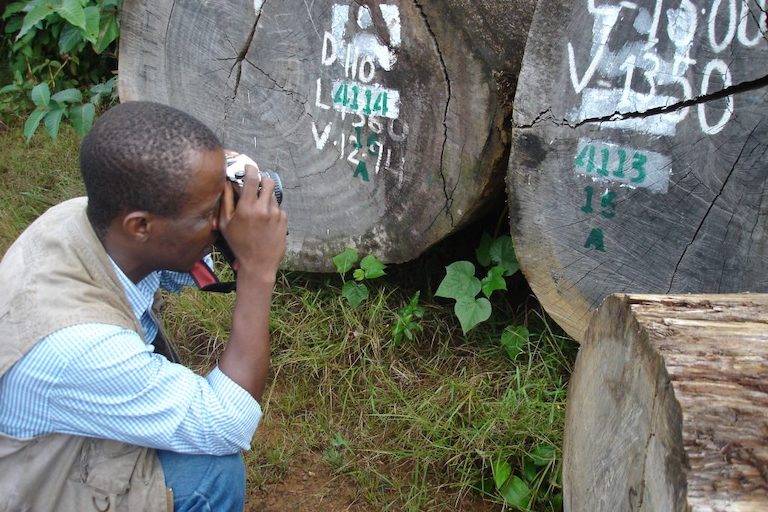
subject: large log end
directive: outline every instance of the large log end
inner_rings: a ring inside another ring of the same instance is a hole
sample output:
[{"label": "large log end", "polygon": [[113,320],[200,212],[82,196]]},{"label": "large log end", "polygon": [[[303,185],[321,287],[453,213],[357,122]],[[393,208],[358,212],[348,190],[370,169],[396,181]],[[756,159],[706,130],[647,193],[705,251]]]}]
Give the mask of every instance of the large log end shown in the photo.
[{"label": "large log end", "polygon": [[569,390],[564,451],[564,491],[566,511],[604,511],[633,510],[656,511],[768,511],[768,294],[740,295],[612,295],[596,311],[580,349]]}]

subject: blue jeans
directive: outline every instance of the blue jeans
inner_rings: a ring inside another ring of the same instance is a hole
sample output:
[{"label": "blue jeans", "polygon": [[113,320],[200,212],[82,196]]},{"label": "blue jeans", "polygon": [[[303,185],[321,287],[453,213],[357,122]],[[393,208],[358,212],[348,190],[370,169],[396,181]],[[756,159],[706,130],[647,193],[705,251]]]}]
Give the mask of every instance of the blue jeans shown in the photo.
[{"label": "blue jeans", "polygon": [[164,472],[166,486],[173,490],[174,502],[174,512],[242,512],[245,504],[245,466],[240,453],[226,456],[190,455],[161,450],[156,450]]}]

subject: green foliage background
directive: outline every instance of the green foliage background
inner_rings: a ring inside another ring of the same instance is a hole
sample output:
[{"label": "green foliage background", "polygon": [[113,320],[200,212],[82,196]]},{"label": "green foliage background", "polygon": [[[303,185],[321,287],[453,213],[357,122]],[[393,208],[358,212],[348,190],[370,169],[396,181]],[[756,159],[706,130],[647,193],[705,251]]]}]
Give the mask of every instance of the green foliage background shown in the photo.
[{"label": "green foliage background", "polygon": [[121,0],[27,0],[8,3],[3,12],[3,36],[0,42],[0,52],[6,63],[0,81],[0,111],[6,124],[14,117],[25,117],[24,133],[28,142],[42,123],[51,138],[57,138],[62,120],[70,122],[80,137],[87,133],[94,120],[97,108],[105,102],[115,101],[117,54]]}]

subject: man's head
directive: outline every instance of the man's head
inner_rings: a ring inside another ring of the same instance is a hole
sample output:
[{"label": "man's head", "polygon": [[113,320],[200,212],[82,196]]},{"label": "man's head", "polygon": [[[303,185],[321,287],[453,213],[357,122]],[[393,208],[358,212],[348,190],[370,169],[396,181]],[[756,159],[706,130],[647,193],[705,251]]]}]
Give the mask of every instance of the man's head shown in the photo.
[{"label": "man's head", "polygon": [[131,279],[140,279],[151,271],[163,269],[186,271],[207,252],[217,236],[219,208],[226,183],[224,152],[218,139],[206,126],[188,114],[162,104],[147,102],[128,102],[112,108],[101,116],[81,144],[80,165],[88,198],[87,216],[111,256]]},{"label": "man's head", "polygon": [[157,103],[136,101],[117,105],[100,116],[81,144],[80,153],[80,167],[88,197],[88,218],[102,239],[111,222],[121,213],[137,210],[142,210],[163,216],[174,216],[188,198],[189,164],[192,153],[221,150],[221,143],[209,128],[193,117],[177,109]]}]

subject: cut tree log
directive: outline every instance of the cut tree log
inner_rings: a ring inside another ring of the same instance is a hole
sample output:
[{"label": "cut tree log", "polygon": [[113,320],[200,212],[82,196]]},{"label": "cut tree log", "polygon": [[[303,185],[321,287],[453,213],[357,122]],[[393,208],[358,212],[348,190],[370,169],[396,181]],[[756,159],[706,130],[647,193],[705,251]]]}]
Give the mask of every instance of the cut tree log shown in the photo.
[{"label": "cut tree log", "polygon": [[524,275],[547,312],[577,341],[581,341],[592,311],[611,293],[711,293],[768,291],[768,145],[768,48],[765,0],[644,0],[628,2],[593,0],[540,0],[534,16],[516,92],[508,182],[511,233]]},{"label": "cut tree log", "polygon": [[574,512],[663,511],[768,511],[768,294],[725,294],[721,295],[611,295],[595,313],[579,351],[568,394],[563,473],[565,510]]},{"label": "cut tree log", "polygon": [[121,100],[152,100],[179,107],[210,125],[229,148],[249,154],[262,166],[280,173],[285,191],[283,206],[290,213],[286,268],[315,271],[334,270],[330,258],[348,246],[388,262],[410,261],[503,198],[512,98],[535,0],[517,0],[500,5],[493,1],[420,2],[338,1],[223,1],[125,0],[122,15],[119,61],[119,92]]}]

